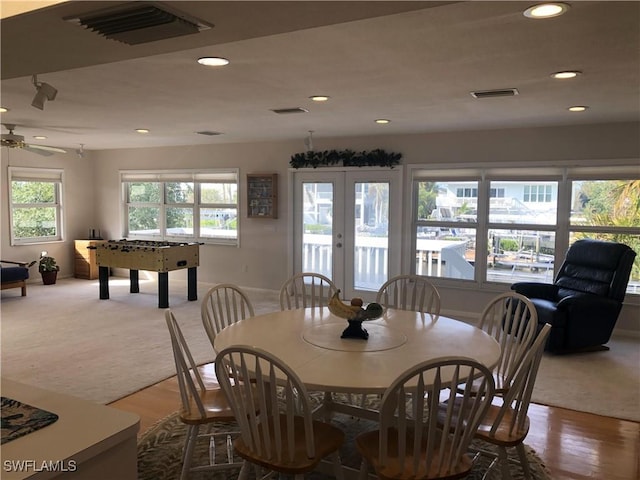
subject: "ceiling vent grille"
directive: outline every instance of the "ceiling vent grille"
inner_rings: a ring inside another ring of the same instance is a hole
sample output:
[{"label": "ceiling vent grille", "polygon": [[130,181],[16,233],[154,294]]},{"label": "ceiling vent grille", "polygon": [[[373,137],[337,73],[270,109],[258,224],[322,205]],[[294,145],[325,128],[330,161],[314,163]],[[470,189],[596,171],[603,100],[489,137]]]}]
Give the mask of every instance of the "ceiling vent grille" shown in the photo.
[{"label": "ceiling vent grille", "polygon": [[516,88],[510,88],[508,89],[487,90],[481,91],[476,91],[470,92],[471,96],[478,99],[485,98],[501,97],[505,97],[514,96],[520,94]]},{"label": "ceiling vent grille", "polygon": [[131,45],[146,43],[195,33],[212,28],[212,25],[175,11],[171,12],[164,7],[161,8],[153,4],[135,4],[122,5],[117,8],[99,11],[65,19],[70,22],[87,28],[107,38]]},{"label": "ceiling vent grille", "polygon": [[217,136],[222,134],[221,132],[209,131],[197,131],[196,133],[200,135],[211,136]]},{"label": "ceiling vent grille", "polygon": [[304,113],[308,113],[308,110],[300,107],[294,107],[292,108],[287,108],[275,109],[271,110],[275,113],[280,114],[291,114]]}]

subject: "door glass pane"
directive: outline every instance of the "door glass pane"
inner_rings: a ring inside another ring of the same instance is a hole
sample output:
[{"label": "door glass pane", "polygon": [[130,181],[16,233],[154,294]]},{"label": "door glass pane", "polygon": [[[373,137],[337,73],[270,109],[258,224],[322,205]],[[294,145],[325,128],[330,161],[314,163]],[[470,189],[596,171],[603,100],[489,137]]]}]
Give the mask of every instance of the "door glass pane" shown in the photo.
[{"label": "door glass pane", "polygon": [[388,278],[389,218],[389,194],[390,186],[388,182],[355,182],[355,191],[354,220],[355,229],[354,240],[354,285],[355,289],[376,291]]},{"label": "door glass pane", "polygon": [[303,192],[303,250],[302,259],[303,271],[323,274],[329,278],[333,278],[332,257],[332,247],[333,227],[332,223],[333,215],[334,191],[333,184],[329,182],[304,182],[302,186]]}]

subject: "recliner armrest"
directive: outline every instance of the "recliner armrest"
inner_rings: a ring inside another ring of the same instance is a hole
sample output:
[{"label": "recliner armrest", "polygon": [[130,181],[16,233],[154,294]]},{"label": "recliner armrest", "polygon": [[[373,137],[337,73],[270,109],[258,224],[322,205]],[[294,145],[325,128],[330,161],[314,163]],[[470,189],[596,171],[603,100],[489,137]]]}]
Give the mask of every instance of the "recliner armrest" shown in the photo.
[{"label": "recliner armrest", "polygon": [[557,299],[559,289],[558,285],[533,282],[519,282],[511,285],[511,289],[522,295],[526,296],[528,298],[538,298],[553,301]]},{"label": "recliner armrest", "polygon": [[578,308],[588,311],[591,309],[595,310],[606,309],[615,309],[619,307],[620,303],[617,301],[609,298],[592,295],[572,295],[563,298],[558,302],[557,306],[559,309]]}]

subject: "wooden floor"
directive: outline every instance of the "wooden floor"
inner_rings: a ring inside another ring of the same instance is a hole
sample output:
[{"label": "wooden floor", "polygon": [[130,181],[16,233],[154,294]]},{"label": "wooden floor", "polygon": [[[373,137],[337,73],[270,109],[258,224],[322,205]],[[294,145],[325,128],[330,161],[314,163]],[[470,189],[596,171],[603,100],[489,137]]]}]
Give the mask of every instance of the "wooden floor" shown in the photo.
[{"label": "wooden floor", "polygon": [[[550,472],[553,480],[640,480],[640,423],[626,421],[563,409],[533,404],[530,408],[529,413],[531,428],[525,443],[535,450]],[[177,410],[179,402],[179,392],[176,379],[173,377],[115,402],[110,405],[119,409],[138,414],[141,418],[141,433],[159,420]],[[215,381],[212,366],[204,366],[203,371],[204,380]],[[576,395],[588,395],[586,392],[576,392]]]}]

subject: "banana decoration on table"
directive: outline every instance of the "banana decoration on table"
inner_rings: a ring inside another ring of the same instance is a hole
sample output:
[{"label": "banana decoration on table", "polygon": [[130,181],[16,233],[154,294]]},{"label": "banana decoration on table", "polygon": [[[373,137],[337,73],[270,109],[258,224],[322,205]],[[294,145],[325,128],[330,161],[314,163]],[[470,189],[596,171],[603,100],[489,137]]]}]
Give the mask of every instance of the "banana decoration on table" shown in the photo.
[{"label": "banana decoration on table", "polygon": [[361,321],[372,320],[380,317],[383,313],[383,309],[381,305],[375,302],[371,303],[365,308],[362,307],[363,303],[362,299],[358,298],[355,298],[351,300],[350,304],[346,304],[339,298],[340,290],[338,290],[331,298],[328,304],[329,311],[334,315],[349,320],[357,320]]}]

